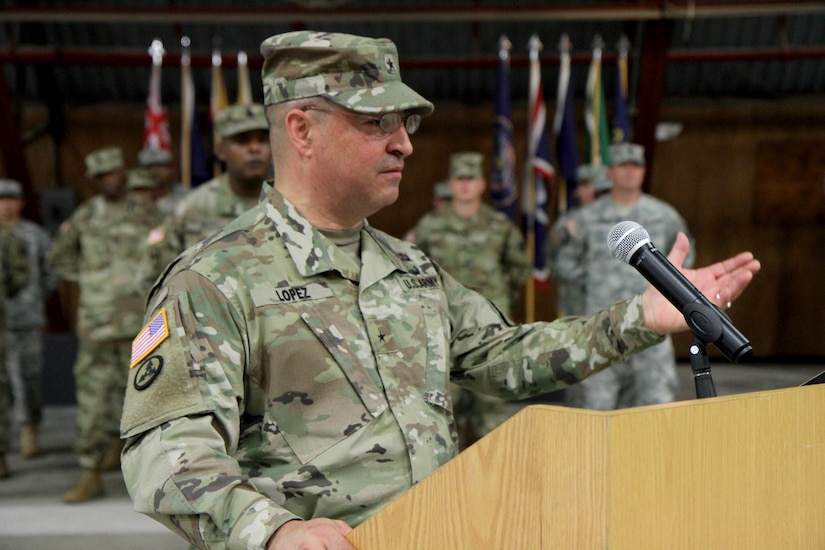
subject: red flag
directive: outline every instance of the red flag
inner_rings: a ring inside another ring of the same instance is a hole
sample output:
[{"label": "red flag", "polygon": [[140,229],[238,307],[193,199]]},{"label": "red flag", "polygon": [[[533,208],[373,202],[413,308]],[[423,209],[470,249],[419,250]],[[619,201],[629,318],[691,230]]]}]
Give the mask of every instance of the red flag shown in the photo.
[{"label": "red flag", "polygon": [[168,118],[166,109],[161,105],[160,90],[161,69],[164,49],[160,40],[154,39],[149,49],[149,53],[152,58],[152,65],[149,90],[147,101],[147,109],[145,114],[143,150],[169,151],[171,146],[171,139],[168,126]]}]

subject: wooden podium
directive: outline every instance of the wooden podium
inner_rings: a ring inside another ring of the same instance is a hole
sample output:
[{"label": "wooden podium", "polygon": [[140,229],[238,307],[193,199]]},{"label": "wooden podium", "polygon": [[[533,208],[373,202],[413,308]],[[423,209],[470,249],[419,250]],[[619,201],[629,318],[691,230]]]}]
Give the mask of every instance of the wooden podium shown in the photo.
[{"label": "wooden podium", "polygon": [[347,535],[358,550],[443,550],[623,549],[825,549],[825,384],[603,412],[543,405],[527,407]]}]

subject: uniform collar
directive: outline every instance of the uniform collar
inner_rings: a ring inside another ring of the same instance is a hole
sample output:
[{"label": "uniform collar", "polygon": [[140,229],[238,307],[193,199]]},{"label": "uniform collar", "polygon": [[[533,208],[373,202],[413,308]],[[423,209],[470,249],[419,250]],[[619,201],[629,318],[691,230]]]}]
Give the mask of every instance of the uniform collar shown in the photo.
[{"label": "uniform collar", "polygon": [[[264,196],[261,201],[261,205],[266,215],[273,223],[276,231],[283,241],[299,273],[306,277],[330,271],[338,271],[343,276],[356,281],[360,275],[340,266],[346,266],[349,262],[343,253],[302,215],[293,204],[274,188],[271,180],[264,183]],[[417,269],[408,257],[392,246],[385,235],[371,227],[365,218],[362,228],[362,241],[361,254],[362,268],[360,276],[368,284],[385,276],[395,270],[415,273]]]}]

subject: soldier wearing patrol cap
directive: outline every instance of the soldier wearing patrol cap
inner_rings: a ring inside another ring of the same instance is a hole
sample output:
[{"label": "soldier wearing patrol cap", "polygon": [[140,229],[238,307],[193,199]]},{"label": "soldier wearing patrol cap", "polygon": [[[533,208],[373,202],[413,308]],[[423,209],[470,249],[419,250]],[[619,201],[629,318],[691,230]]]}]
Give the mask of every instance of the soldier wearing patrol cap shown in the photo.
[{"label": "soldier wearing patrol cap", "polygon": [[172,214],[166,217],[163,224],[152,231],[147,242],[147,248],[138,275],[139,280],[150,284],[177,255],[220,229],[234,218],[257,204],[264,180],[271,175],[272,165],[268,134],[268,125],[262,104],[232,105],[222,110],[216,115],[215,124],[220,139],[216,145],[216,155],[227,166],[224,173],[190,191],[178,204]]},{"label": "soldier wearing patrol cap", "polygon": [[[410,136],[434,106],[400,80],[397,51],[392,41],[336,33],[300,31],[270,37],[262,44],[264,92],[275,170],[258,207],[244,213],[172,264],[150,293],[144,328],[135,339],[121,429],[125,439],[123,474],[136,510],[157,519],[195,546],[257,549],[352,548],[343,535],[457,454],[457,437],[448,380],[501,397],[520,398],[579,379],[661,339],[660,333],[686,327],[682,316],[654,289],[613,306],[595,317],[514,326],[491,301],[459,283],[416,246],[373,228],[365,219],[398,198],[405,160],[414,151]],[[738,295],[759,265],[746,253],[737,259],[698,273],[707,295],[723,289],[720,300]],[[672,259],[678,264],[687,244],[682,240]]]},{"label": "soldier wearing patrol cap", "polygon": [[99,194],[83,202],[61,226],[48,255],[49,264],[63,279],[78,283],[79,295],[76,327],[79,345],[74,371],[78,407],[75,451],[82,471],[79,481],[62,496],[66,503],[82,502],[102,496],[105,491],[101,476],[101,471],[119,468],[119,455],[122,445],[118,435],[118,421],[122,408],[122,397],[126,381],[125,367],[128,363],[131,341],[140,329],[145,290],[134,286],[133,278],[150,229],[161,221],[161,216],[153,202],[128,191],[122,152],[118,147],[108,147],[91,152],[85,159],[87,174],[99,190]]},{"label": "soldier wearing patrol cap", "polygon": [[127,173],[127,189],[131,192],[136,193],[153,202],[156,200],[159,187],[157,182],[150,172],[145,168],[132,168]]},{"label": "soldier wearing patrol cap", "polygon": [[[484,157],[480,152],[454,152],[449,159],[449,184],[452,196],[449,206],[441,210],[434,210],[423,216],[414,229],[414,242],[429,256],[461,283],[487,297],[505,314],[510,315],[531,272],[531,265],[521,231],[504,215],[483,202],[486,180],[483,167]],[[511,414],[503,400],[454,386],[453,391],[454,412],[458,428],[460,449],[466,448],[506,420]]]},{"label": "soldier wearing patrol cap", "polygon": [[[6,302],[6,335],[5,358],[13,396],[13,416],[20,429],[20,454],[24,459],[39,455],[38,430],[43,414],[42,384],[43,360],[43,343],[42,330],[46,323],[44,302],[59,284],[59,277],[47,266],[46,257],[51,244],[51,238],[47,231],[39,225],[22,217],[24,201],[21,183],[14,180],[4,179],[0,181],[0,226],[9,229],[25,244],[31,276],[25,287]],[[0,394],[6,393],[0,388]]]},{"label": "soldier wearing patrol cap", "polygon": [[[568,232],[568,237],[559,247],[554,264],[553,275],[560,283],[583,285],[582,309],[574,313],[591,313],[647,287],[647,281],[629,264],[617,261],[605,249],[605,236],[616,223],[626,220],[636,221],[647,230],[653,243],[665,250],[674,245],[680,232],[689,235],[687,224],[673,207],[643,192],[642,185],[645,174],[644,147],[631,143],[617,143],[610,146],[610,166],[607,172],[613,186],[608,194],[573,212],[569,225],[576,228]],[[660,344],[633,357],[566,390],[566,403],[574,407],[602,410],[669,402],[673,400],[678,383],[672,340],[668,337]],[[694,257],[692,249],[684,264],[690,267]]]}]

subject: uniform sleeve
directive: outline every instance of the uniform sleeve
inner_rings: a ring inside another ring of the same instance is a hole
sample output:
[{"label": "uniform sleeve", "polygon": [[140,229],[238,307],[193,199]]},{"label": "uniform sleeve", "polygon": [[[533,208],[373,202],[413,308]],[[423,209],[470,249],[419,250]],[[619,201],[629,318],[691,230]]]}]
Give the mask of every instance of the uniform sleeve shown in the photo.
[{"label": "uniform sleeve", "polygon": [[[271,535],[283,523],[297,517],[255,490],[235,458],[240,436],[240,422],[246,390],[244,373],[247,365],[247,341],[243,334],[244,320],[218,289],[197,274],[184,271],[175,275],[155,295],[147,320],[147,327],[160,316],[159,328],[166,322],[166,334],[158,344],[135,345],[121,424],[121,436],[127,439],[122,461],[124,478],[137,511],[148,515],[181,534],[199,547],[213,548],[264,548]],[[142,332],[135,341],[141,343]]]},{"label": "uniform sleeve", "polygon": [[27,285],[31,277],[32,270],[29,261],[26,246],[24,242],[9,231],[5,248],[4,260],[6,264],[5,290],[8,298],[14,296]]},{"label": "uniform sleeve", "polygon": [[521,292],[532,271],[531,261],[526,249],[526,245],[523,237],[520,231],[514,225],[509,224],[505,246],[504,258],[502,263],[509,283],[510,299],[510,304],[515,304],[518,300]]},{"label": "uniform sleeve", "polygon": [[[582,230],[575,235],[566,234],[566,238],[562,239],[555,251],[552,262],[551,272],[554,278],[563,283],[572,283],[582,281],[586,274],[587,269],[586,250],[586,242],[587,244],[586,232]],[[571,214],[571,219],[580,227],[584,227],[575,214]]]},{"label": "uniform sleeve", "polygon": [[43,297],[47,297],[57,289],[60,283],[60,276],[57,274],[48,261],[48,257],[52,244],[51,238],[46,231],[42,230],[38,232],[38,238],[40,242],[38,249],[37,261],[39,265],[40,279],[39,283]]},{"label": "uniform sleeve", "polygon": [[80,233],[76,214],[67,220],[61,225],[49,251],[48,256],[48,261],[53,270],[62,278],[69,281],[77,281],[79,274],[81,256]]},{"label": "uniform sleeve", "polygon": [[449,298],[451,322],[454,327],[451,348],[454,369],[451,375],[453,381],[471,389],[506,399],[521,399],[549,392],[577,382],[661,341],[665,337],[644,328],[640,294],[591,316],[567,317],[550,322],[510,325],[486,305],[486,301],[475,293],[462,287],[453,290],[449,275],[444,275],[445,289],[456,294]]}]

